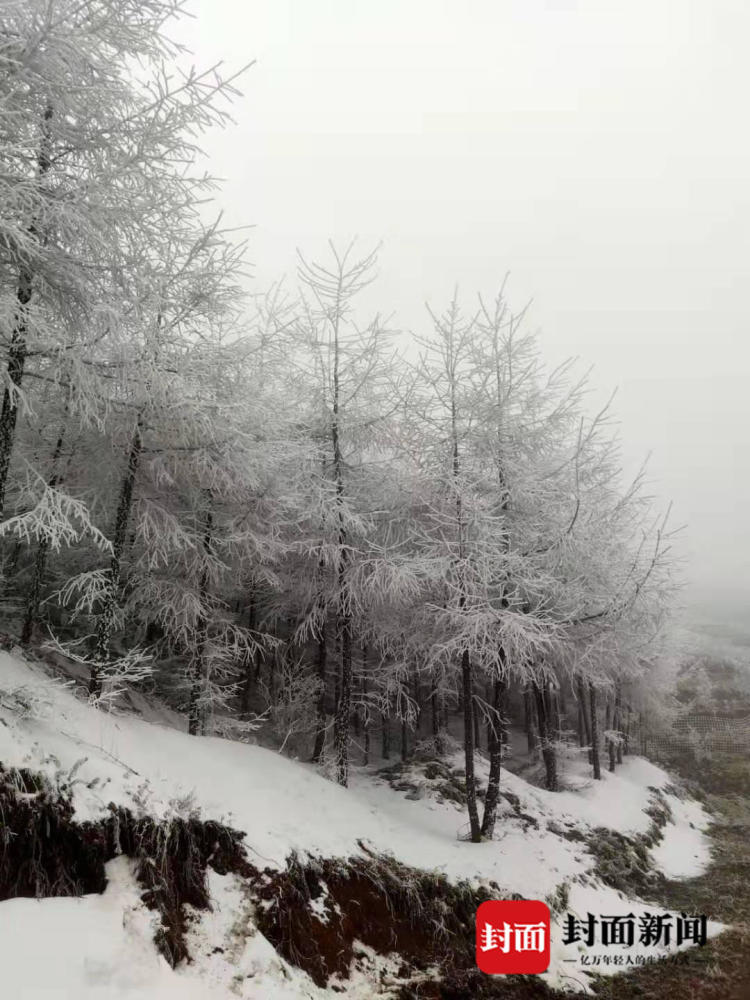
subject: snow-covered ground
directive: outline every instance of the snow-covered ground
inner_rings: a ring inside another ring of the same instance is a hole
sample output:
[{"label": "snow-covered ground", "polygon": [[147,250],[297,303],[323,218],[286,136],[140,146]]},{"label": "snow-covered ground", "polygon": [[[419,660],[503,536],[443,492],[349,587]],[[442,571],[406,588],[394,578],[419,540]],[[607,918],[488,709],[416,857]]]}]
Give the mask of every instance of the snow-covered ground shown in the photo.
[{"label": "snow-covered ground", "polygon": [[218,1000],[227,993],[213,993],[199,981],[175,973],[153,946],[154,916],[140,904],[140,892],[126,859],[120,858],[107,865],[108,885],[104,894],[73,898],[55,898],[42,900],[14,899],[0,903],[0,937],[4,990],[17,1000],[110,1000],[141,997],[145,1000]]},{"label": "snow-covered ground", "polygon": [[705,813],[700,804],[693,801],[680,799],[672,795],[664,795],[674,819],[664,828],[662,840],[651,850],[651,856],[655,865],[670,879],[685,879],[699,874],[707,868],[710,861],[709,845],[704,833],[706,818]]},{"label": "snow-covered ground", "polygon": [[[585,765],[572,760],[565,766],[570,790],[550,794],[505,771],[502,788],[518,797],[521,811],[537,824],[521,823],[503,798],[495,841],[474,845],[462,840],[466,814],[452,802],[438,802],[430,793],[412,801],[367,770],[355,770],[348,791],[327,780],[313,768],[260,747],[214,738],[199,738],[131,715],[96,712],[40,667],[0,653],[0,763],[42,771],[52,777],[73,774],[73,798],[77,819],[97,819],[112,801],[159,818],[199,807],[203,819],[217,819],[245,832],[250,860],[260,867],[282,867],[291,850],[326,856],[357,854],[359,839],[411,866],[445,872],[449,877],[496,882],[506,893],[545,899],[564,882],[569,888],[569,910],[579,914],[645,913],[648,904],[628,899],[589,876],[594,860],[581,842],[561,836],[561,830],[605,826],[627,834],[647,831],[650,787],[664,788],[671,778],[644,758],[632,757],[600,783],[584,778]],[[109,884],[105,894],[81,899],[13,900],[0,903],[0,962],[22,988],[8,994],[24,998],[206,998],[237,996],[258,1000],[342,995],[316,988],[306,975],[288,966],[254,928],[247,902],[231,876],[210,876],[215,908],[192,926],[194,963],[174,972],[153,949],[152,915],[143,909],[128,863],[120,858],[108,866]],[[685,877],[703,872],[710,859],[704,830],[709,819],[698,804],[666,794],[673,816],[651,858],[670,877]],[[561,928],[554,928],[550,983],[583,986],[576,945],[563,947]],[[351,997],[373,996],[373,981],[360,973],[341,985]],[[43,939],[45,962],[34,961]]]}]

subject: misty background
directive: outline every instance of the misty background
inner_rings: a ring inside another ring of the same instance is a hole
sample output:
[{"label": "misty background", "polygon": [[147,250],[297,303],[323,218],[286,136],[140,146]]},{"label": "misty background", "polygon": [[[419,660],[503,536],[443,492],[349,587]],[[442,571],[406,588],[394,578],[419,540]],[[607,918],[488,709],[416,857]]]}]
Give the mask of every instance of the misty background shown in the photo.
[{"label": "misty background", "polygon": [[552,363],[574,354],[592,371],[596,406],[614,391],[626,469],[633,474],[649,451],[651,492],[674,503],[673,524],[687,524],[679,544],[687,586],[682,598],[686,620],[743,640],[750,592],[747,516],[750,505],[750,350],[748,343],[750,256],[750,135],[746,126],[750,63],[746,57],[750,10],[732,0],[464,0],[251,0],[194,0],[183,36],[199,67],[221,59],[230,70],[257,60],[239,84],[244,96],[233,105],[235,126],[207,137],[208,169],[226,180],[219,198],[228,225],[254,225],[248,239],[256,292],[294,270],[296,246],[314,256],[328,237],[344,243],[356,235],[366,247],[383,240],[373,306],[394,315],[394,326],[419,330],[427,326],[424,301],[443,306],[457,282],[467,307],[478,290],[490,295],[510,271],[507,294],[514,309],[533,299],[528,322],[540,331],[545,357]]}]

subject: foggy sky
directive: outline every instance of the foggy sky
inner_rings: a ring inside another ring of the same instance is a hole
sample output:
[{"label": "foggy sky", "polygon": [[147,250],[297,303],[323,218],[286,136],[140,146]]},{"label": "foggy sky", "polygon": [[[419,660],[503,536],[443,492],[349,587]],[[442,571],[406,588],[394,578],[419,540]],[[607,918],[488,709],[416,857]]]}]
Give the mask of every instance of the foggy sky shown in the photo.
[{"label": "foggy sky", "polygon": [[256,58],[233,109],[236,125],[205,140],[211,169],[227,180],[219,200],[229,225],[254,224],[249,245],[258,289],[295,267],[295,246],[315,255],[329,236],[343,242],[358,234],[364,248],[383,240],[376,303],[403,327],[426,329],[425,299],[442,307],[457,282],[468,303],[476,290],[491,293],[509,270],[508,297],[519,307],[533,296],[530,320],[550,361],[580,355],[603,399],[615,388],[626,464],[633,471],[650,450],[650,478],[657,496],[674,501],[674,523],[688,523],[682,545],[690,587],[685,600],[744,615],[750,602],[750,550],[747,521],[750,510],[750,348],[748,342],[750,255],[750,133],[748,129],[750,6],[731,0],[286,0],[193,0],[194,21],[179,29],[200,67],[222,58],[230,70]]}]

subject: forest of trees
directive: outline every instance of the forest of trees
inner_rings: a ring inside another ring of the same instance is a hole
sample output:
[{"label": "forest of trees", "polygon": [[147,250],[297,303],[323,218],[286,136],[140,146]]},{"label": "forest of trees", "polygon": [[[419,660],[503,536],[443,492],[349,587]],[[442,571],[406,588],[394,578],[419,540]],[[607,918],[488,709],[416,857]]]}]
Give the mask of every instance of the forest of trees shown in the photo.
[{"label": "forest of trees", "polygon": [[[153,692],[184,714],[190,733],[216,732],[241,740],[262,725],[278,747],[316,761],[346,786],[351,764],[413,754],[416,743],[430,741],[436,754],[457,738],[463,744],[470,840],[493,835],[506,722],[523,725],[551,790],[559,787],[558,748],[567,739],[588,747],[594,777],[615,766],[636,736],[672,585],[667,520],[644,493],[644,474],[626,482],[608,409],[592,414],[587,382],[570,363],[549,371],[521,310],[513,311],[502,285],[492,296],[461,300],[450,292],[413,335],[394,330],[380,316],[362,317],[361,292],[376,279],[376,252],[332,245],[322,261],[299,256],[297,286],[259,293],[245,275],[245,249],[212,215],[213,180],[196,167],[205,130],[226,123],[236,90],[218,71],[179,73],[180,51],[168,38],[181,4],[169,0],[4,0],[0,25],[0,335],[4,372],[0,435],[0,484],[3,629],[31,650],[62,653],[86,670],[89,697],[104,708],[128,685]],[[478,749],[489,755],[489,785],[480,811],[473,766]]]}]

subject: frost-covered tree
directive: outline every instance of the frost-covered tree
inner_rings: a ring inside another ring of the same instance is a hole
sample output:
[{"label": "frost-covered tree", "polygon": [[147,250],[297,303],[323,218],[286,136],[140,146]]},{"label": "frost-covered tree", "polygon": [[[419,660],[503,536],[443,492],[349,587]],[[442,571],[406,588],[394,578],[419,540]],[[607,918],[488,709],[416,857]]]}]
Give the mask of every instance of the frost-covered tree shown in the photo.
[{"label": "frost-covered tree", "polygon": [[[422,349],[412,407],[411,458],[422,507],[414,522],[413,557],[425,584],[421,614],[430,672],[439,675],[458,670],[464,717],[464,749],[470,836],[475,842],[481,838],[474,774],[474,757],[477,713],[484,712],[493,727],[498,724],[502,687],[514,665],[525,665],[547,642],[545,619],[524,607],[524,593],[534,585],[528,574],[534,567],[509,543],[508,508],[505,462],[500,467],[487,452],[488,424],[481,409],[487,376],[477,352],[477,316],[464,316],[455,297],[443,315],[432,314],[434,336],[418,340]],[[492,706],[478,696],[477,677],[493,681]],[[494,442],[498,425],[495,419],[491,435]],[[493,773],[497,771],[497,751]]]},{"label": "frost-covered tree", "polygon": [[305,422],[310,446],[295,487],[298,516],[294,552],[306,565],[307,595],[298,600],[303,612],[296,631],[298,640],[313,639],[317,644],[317,657],[320,674],[319,733],[314,754],[319,757],[324,721],[325,673],[333,658],[328,653],[329,632],[333,630],[337,654],[335,663],[337,695],[334,708],[334,751],[337,779],[344,786],[348,781],[354,677],[354,646],[368,613],[369,580],[377,565],[369,539],[374,528],[373,488],[377,463],[384,457],[379,451],[379,430],[392,408],[391,376],[392,365],[386,330],[379,316],[360,328],[355,311],[356,297],[374,280],[375,252],[358,259],[351,244],[343,253],[331,245],[331,263],[323,264],[300,257],[299,276],[302,288],[298,318],[288,329],[287,361],[298,401],[303,401],[300,416]]},{"label": "frost-covered tree", "polygon": [[0,336],[5,352],[3,400],[0,416],[0,514],[5,507],[20,413],[32,413],[34,381],[53,382],[71,394],[73,415],[102,416],[107,394],[100,381],[101,368],[118,364],[116,343],[132,328],[142,262],[160,258],[210,189],[210,179],[185,168],[196,157],[196,136],[208,126],[226,120],[222,101],[233,89],[213,73],[180,75],[166,67],[178,50],[166,34],[165,25],[181,11],[173,0],[89,0],[85,4],[67,0],[11,0],[4,5],[0,36]]},{"label": "frost-covered tree", "polygon": [[[184,381],[184,360],[190,356],[196,315],[205,316],[227,292],[218,261],[232,254],[216,228],[202,225],[203,203],[213,187],[211,178],[193,170],[201,131],[226,120],[226,100],[235,90],[214,71],[180,73],[173,64],[180,48],[169,39],[169,24],[182,10],[173,0],[91,0],[82,4],[67,0],[7,3],[0,31],[0,142],[2,201],[0,212],[0,332],[8,354],[0,430],[0,511],[7,495],[20,413],[33,424],[40,386],[56,386],[65,420],[50,464],[28,468],[34,450],[15,455],[20,474],[12,493],[15,516],[2,527],[5,533],[31,530],[38,541],[35,570],[28,594],[25,636],[33,630],[50,545],[80,539],[70,518],[90,518],[87,504],[61,489],[59,466],[67,439],[75,439],[78,428],[99,430],[106,462],[107,443],[122,451],[122,465],[90,499],[103,511],[111,495],[111,518],[96,528],[110,537],[111,553],[108,571],[83,573],[67,590],[82,608],[100,606],[90,692],[99,692],[98,665],[108,662],[135,492],[149,425],[176,371]],[[41,499],[30,505],[28,479],[40,485]],[[55,399],[44,401],[49,414]]]}]

